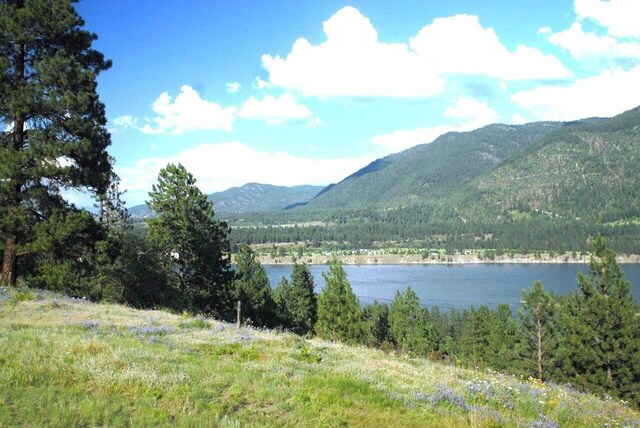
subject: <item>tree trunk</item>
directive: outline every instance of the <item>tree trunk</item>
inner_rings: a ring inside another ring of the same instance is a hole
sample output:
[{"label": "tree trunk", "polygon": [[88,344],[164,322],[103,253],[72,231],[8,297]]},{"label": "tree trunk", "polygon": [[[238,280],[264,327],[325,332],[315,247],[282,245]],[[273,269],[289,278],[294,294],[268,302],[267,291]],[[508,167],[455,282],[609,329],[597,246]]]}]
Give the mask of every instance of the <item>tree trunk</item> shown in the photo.
[{"label": "tree trunk", "polygon": [[16,257],[17,253],[14,238],[7,238],[5,243],[2,272],[2,283],[6,286],[12,286],[12,287],[16,285]]},{"label": "tree trunk", "polygon": [[[17,249],[17,238],[15,234],[6,238],[4,251],[2,271],[2,283],[7,286],[15,286],[17,277],[16,267]],[[9,218],[17,216],[19,211],[18,208],[21,202],[22,181],[16,176],[10,178],[11,185],[9,186],[10,190],[7,200],[9,206],[7,212]],[[13,122],[13,130],[11,150],[17,153],[24,148],[25,138],[25,117],[23,113],[18,113]],[[16,58],[16,73],[21,80],[26,81],[25,74],[25,61],[26,53],[24,44],[22,42],[16,46],[17,53]],[[16,4],[20,8],[24,6],[23,0],[18,0]]]}]

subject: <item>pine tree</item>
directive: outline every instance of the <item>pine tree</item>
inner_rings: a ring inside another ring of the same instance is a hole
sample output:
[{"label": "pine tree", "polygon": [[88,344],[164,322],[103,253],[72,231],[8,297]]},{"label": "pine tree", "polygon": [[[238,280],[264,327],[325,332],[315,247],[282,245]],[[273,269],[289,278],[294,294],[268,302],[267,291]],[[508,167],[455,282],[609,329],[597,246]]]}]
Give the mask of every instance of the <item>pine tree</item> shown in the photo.
[{"label": "pine tree", "polygon": [[[78,188],[100,193],[106,191],[112,164],[106,151],[110,143],[110,136],[106,128],[105,109],[98,96],[96,79],[99,73],[109,68],[112,64],[91,46],[97,35],[82,30],[84,23],[73,8],[71,0],[5,0],[0,3],[0,124],[3,130],[0,135],[0,237],[4,243],[3,256],[2,283],[14,286],[17,276],[17,258],[34,250],[31,246],[36,238],[36,225],[49,221],[51,229],[59,226],[52,223],[54,211],[59,219],[65,218],[61,211],[69,208],[59,192],[65,188]],[[74,222],[67,222],[60,227],[68,228]]]},{"label": "pine tree", "polygon": [[578,274],[579,290],[566,300],[562,318],[563,345],[562,350],[564,375],[566,380],[582,388],[623,398],[640,405],[640,310],[631,291],[631,285],[625,278],[615,258],[615,253],[607,247],[604,239],[599,237],[594,242],[588,275]]},{"label": "pine tree", "polygon": [[534,374],[539,380],[546,380],[548,376],[548,371],[552,354],[557,342],[557,326],[555,302],[554,296],[545,290],[540,282],[536,281],[531,289],[522,291],[522,307],[519,311],[519,315],[521,330],[521,339],[518,344],[518,355],[522,360],[525,371]]},{"label": "pine tree", "polygon": [[287,304],[290,313],[292,317],[292,330],[298,334],[305,334],[312,331],[317,319],[317,299],[314,293],[314,279],[306,264],[294,264],[293,270],[291,276],[291,292]]},{"label": "pine tree", "polygon": [[329,273],[323,275],[325,282],[325,286],[318,298],[318,318],[315,329],[319,336],[328,339],[352,343],[360,342],[366,339],[362,310],[356,297],[352,290],[345,273],[339,261],[334,258],[330,263]]},{"label": "pine tree", "polygon": [[292,329],[294,325],[294,319],[289,306],[291,301],[293,300],[291,296],[291,285],[287,279],[283,276],[273,291],[273,299],[275,304],[276,316],[276,325],[285,329]]},{"label": "pine tree", "polygon": [[234,285],[235,293],[238,299],[241,303],[241,311],[243,319],[248,321],[252,324],[260,327],[271,326],[274,322],[276,310],[276,305],[272,296],[268,277],[264,268],[256,258],[254,252],[246,245],[241,245],[240,249],[236,257],[236,267]]},{"label": "pine tree", "polygon": [[460,335],[459,343],[460,351],[466,362],[474,367],[481,366],[485,366],[491,359],[492,350],[489,341],[493,323],[494,323],[494,314],[486,305],[482,305],[476,310],[473,306],[463,314],[463,326]]},{"label": "pine tree", "polygon": [[504,372],[509,371],[513,372],[517,371],[518,360],[517,359],[517,346],[519,334],[519,327],[517,322],[513,315],[510,307],[505,304],[499,304],[493,314],[493,321],[488,339],[490,350],[487,354],[487,365],[493,369]]},{"label": "pine tree", "polygon": [[397,292],[390,309],[389,320],[390,318],[390,335],[393,341],[405,352],[412,352],[420,354],[425,354],[432,349],[428,339],[428,332],[425,314],[420,306],[419,297],[409,286],[404,293]]},{"label": "pine tree", "polygon": [[390,311],[388,305],[374,301],[374,303],[364,308],[363,314],[370,337],[369,343],[373,346],[380,346],[387,347],[391,339],[389,331],[390,329]]},{"label": "pine tree", "polygon": [[215,220],[212,204],[196,186],[196,179],[181,165],[170,164],[160,171],[157,184],[153,184],[148,205],[158,216],[148,220],[149,230],[148,237],[152,245],[161,250],[165,260],[177,277],[177,286],[188,308],[195,311],[200,311],[224,318],[231,318],[233,310],[232,295],[230,291],[231,273],[229,263],[229,243],[227,238],[228,230],[226,223]]}]

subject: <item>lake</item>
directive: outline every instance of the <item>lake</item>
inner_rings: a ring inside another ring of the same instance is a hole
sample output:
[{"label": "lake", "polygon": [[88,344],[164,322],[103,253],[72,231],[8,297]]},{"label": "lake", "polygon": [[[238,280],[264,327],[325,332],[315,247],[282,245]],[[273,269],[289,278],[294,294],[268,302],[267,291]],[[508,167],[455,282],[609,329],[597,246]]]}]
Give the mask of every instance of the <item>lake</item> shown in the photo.
[{"label": "lake", "polygon": [[[577,289],[577,274],[579,270],[586,273],[589,265],[579,264],[469,264],[465,265],[343,265],[352,289],[364,306],[376,300],[389,303],[393,300],[397,291],[404,291],[409,284],[418,295],[422,304],[426,306],[438,306],[443,309],[465,309],[473,305],[477,306],[484,304],[494,308],[501,303],[507,303],[515,311],[520,304],[521,290],[532,286],[534,280],[540,280],[546,289],[557,294],[566,294]],[[640,264],[625,264],[621,266],[631,284],[636,299],[640,302]],[[292,269],[291,265],[264,265],[271,283],[275,287],[283,275],[289,280]],[[325,284],[321,274],[330,270],[328,265],[310,265],[309,268],[315,279],[316,292],[320,292]]]}]

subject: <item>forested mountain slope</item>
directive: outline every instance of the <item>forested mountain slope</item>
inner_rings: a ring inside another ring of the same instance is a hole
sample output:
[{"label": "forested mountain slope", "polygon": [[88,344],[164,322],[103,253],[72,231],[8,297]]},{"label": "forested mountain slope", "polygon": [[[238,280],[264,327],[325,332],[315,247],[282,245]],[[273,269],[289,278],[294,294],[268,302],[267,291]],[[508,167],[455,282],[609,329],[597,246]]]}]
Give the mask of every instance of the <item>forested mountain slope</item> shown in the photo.
[{"label": "forested mountain slope", "polygon": [[249,183],[239,187],[231,188],[225,191],[211,194],[208,198],[214,205],[214,211],[219,214],[232,213],[260,212],[281,210],[289,206],[305,202],[314,197],[318,192],[322,190],[323,186],[302,185],[289,187],[255,183]]},{"label": "forested mountain slope", "polygon": [[639,253],[640,218],[640,106],[610,119],[594,118],[570,122],[545,122],[514,126],[492,125],[466,133],[448,133],[429,143],[377,160],[338,183],[326,188],[305,206],[278,213],[264,213],[259,217],[244,217],[243,222],[270,225],[317,220],[326,221],[327,227],[314,226],[290,231],[278,228],[234,230],[234,239],[239,242],[294,242],[298,240],[339,243],[346,247],[362,248],[374,245],[394,245],[399,242],[460,251],[471,248],[505,249],[523,252],[550,250],[562,251],[585,250],[594,236],[604,235],[618,252]]},{"label": "forested mountain slope", "polygon": [[[273,211],[278,211],[290,206],[306,202],[311,199],[322,190],[323,186],[302,185],[290,187],[256,183],[249,183],[239,187],[234,187],[224,191],[210,194],[208,198],[214,205],[215,215],[228,214],[255,213]],[[134,218],[144,218],[152,214],[146,205],[137,205],[128,210]]]},{"label": "forested mountain slope", "polygon": [[527,148],[549,133],[564,126],[562,123],[540,122],[523,125],[490,125],[474,131],[462,133],[448,133],[436,139],[433,143],[420,145],[400,153],[377,160],[331,187],[326,189],[306,205],[305,209],[357,208],[378,206],[383,207],[406,205],[424,202],[447,197],[474,179],[492,170],[503,161]]},{"label": "forested mountain slope", "polygon": [[611,119],[587,121],[559,129],[547,135],[520,154],[511,158],[492,171],[480,177],[461,192],[460,204],[453,203],[460,211],[480,216],[491,215],[502,215],[508,218],[518,218],[536,213],[542,213],[554,218],[581,220],[596,223],[628,222],[640,220],[640,176],[638,166],[640,162],[640,106]]},{"label": "forested mountain slope", "polygon": [[591,223],[632,222],[640,219],[640,175],[637,167],[640,163],[640,107],[609,119],[587,119],[570,123],[544,122],[516,126],[490,125],[471,132],[445,134],[428,145],[421,145],[376,161],[319,194],[302,209],[311,211],[351,208],[401,208],[417,205],[426,206],[430,220],[458,217],[492,222],[507,219],[525,219],[538,213],[555,218],[585,221]]}]

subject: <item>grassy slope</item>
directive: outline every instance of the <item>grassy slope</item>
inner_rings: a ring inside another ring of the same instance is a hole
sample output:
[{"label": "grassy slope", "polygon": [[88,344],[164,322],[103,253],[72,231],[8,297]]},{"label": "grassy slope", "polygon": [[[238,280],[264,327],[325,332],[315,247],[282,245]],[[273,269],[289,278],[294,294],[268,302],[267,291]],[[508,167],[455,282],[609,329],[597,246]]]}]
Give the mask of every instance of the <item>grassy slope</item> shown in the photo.
[{"label": "grassy slope", "polygon": [[306,340],[293,335],[245,328],[237,330],[230,324],[155,311],[141,311],[115,305],[94,304],[41,293],[0,291],[0,426],[256,426],[472,426],[553,426],[551,420],[563,426],[640,426],[640,414],[613,400],[603,400],[556,386],[496,374],[466,370],[423,360],[392,356],[383,352],[314,340]]}]

